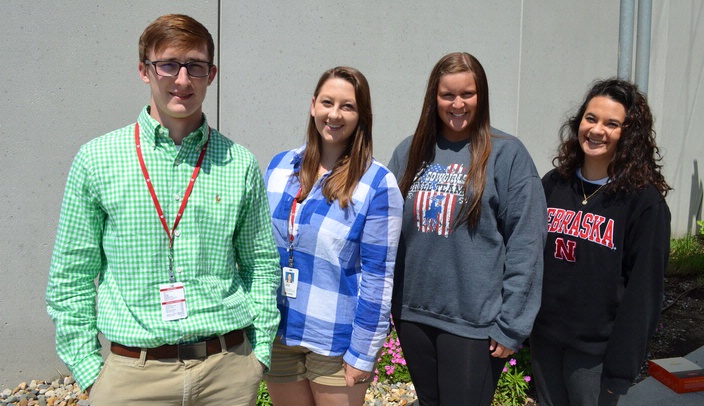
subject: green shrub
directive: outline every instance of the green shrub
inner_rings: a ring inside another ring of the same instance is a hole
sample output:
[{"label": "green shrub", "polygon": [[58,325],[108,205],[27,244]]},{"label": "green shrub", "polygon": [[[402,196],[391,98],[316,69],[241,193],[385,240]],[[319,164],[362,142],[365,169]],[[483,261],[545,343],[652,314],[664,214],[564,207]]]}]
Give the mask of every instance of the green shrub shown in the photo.
[{"label": "green shrub", "polygon": [[524,406],[526,402],[527,394],[530,387],[531,376],[530,361],[530,354],[527,348],[521,346],[516,354],[508,360],[500,377],[493,401],[491,406]]},{"label": "green shrub", "polygon": [[265,384],[263,380],[260,384],[258,393],[257,397],[257,401],[256,405],[259,406],[273,406],[273,404],[271,400]]},{"label": "green shrub", "polygon": [[[697,236],[686,236],[681,238],[671,239],[670,252],[670,257],[666,273],[669,275],[684,276],[704,275],[704,239]],[[701,220],[699,223],[701,226]]]}]

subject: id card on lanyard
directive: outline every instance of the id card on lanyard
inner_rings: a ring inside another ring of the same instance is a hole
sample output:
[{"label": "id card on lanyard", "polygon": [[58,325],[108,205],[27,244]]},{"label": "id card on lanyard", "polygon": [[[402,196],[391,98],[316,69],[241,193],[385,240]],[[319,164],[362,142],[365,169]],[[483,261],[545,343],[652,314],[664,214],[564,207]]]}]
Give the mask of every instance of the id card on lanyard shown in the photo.
[{"label": "id card on lanyard", "polygon": [[285,297],[296,298],[298,285],[299,269],[294,268],[293,251],[293,243],[298,231],[298,227],[295,222],[298,206],[298,200],[301,194],[301,190],[300,187],[298,192],[292,203],[291,211],[289,216],[288,227],[288,233],[289,245],[288,250],[289,256],[288,267],[282,267],[282,292]]},{"label": "id card on lanyard", "polygon": [[162,308],[162,317],[164,321],[176,320],[188,317],[186,304],[184,283],[176,282],[173,270],[174,266],[173,250],[174,236],[175,231],[183,215],[186,206],[205,156],[210,135],[210,126],[208,129],[208,133],[206,141],[201,151],[178,212],[170,231],[163,212],[159,202],[145,163],[142,152],[140,138],[139,123],[135,124],[135,136],[136,150],[138,157],[141,170],[144,177],[154,205],[164,230],[169,240],[169,267],[168,271],[169,279],[169,284],[164,284],[159,286],[160,299]]},{"label": "id card on lanyard", "polygon": [[162,317],[164,321],[168,321],[180,319],[187,317],[187,309],[186,304],[184,284],[180,282],[170,284],[164,284],[159,286],[162,312]]}]

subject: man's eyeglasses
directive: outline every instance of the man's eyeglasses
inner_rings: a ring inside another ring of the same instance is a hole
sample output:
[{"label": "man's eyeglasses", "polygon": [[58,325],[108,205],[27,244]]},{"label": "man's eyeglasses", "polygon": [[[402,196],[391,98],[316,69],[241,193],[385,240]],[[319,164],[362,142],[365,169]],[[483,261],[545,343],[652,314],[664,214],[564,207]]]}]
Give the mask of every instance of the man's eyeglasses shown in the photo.
[{"label": "man's eyeglasses", "polygon": [[165,77],[174,77],[178,75],[182,67],[186,67],[187,73],[192,77],[205,77],[209,75],[210,68],[214,65],[210,63],[201,61],[193,61],[185,63],[182,63],[174,61],[154,61],[144,60],[145,64],[154,66],[157,75]]}]

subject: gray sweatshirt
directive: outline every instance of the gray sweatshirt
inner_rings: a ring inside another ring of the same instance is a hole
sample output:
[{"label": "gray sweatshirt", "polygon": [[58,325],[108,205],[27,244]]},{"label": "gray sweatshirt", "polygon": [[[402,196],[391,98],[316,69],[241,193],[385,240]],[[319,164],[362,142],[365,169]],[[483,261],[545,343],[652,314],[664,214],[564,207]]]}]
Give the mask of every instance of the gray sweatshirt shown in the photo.
[{"label": "gray sweatshirt", "polygon": [[[543,249],[546,238],[546,203],[539,176],[527,150],[517,138],[492,129],[492,148],[486,172],[487,180],[481,203],[481,216],[476,227],[468,228],[466,224],[456,225],[454,221],[465,197],[464,184],[470,164],[469,142],[450,142],[440,136],[437,140],[434,159],[422,175],[416,179],[405,199],[402,233],[396,265],[392,312],[395,318],[429,325],[459,336],[477,339],[492,338],[504,346],[516,350],[529,334],[540,305],[543,265]],[[389,167],[399,180],[403,175],[411,142],[411,136],[400,143],[394,152]]]}]

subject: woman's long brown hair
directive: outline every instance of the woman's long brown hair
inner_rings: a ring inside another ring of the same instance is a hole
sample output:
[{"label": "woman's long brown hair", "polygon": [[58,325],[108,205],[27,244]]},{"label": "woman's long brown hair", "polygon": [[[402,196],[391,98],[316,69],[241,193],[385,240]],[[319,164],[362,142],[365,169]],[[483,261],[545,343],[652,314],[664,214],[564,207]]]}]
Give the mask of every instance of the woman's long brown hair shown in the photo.
[{"label": "woman's long brown hair", "polygon": [[470,165],[467,178],[464,185],[465,197],[457,217],[457,224],[467,221],[468,228],[476,226],[481,213],[481,201],[486,181],[486,169],[491,149],[491,140],[488,83],[484,69],[478,60],[469,53],[450,53],[440,59],[432,70],[429,78],[421,115],[409,151],[407,167],[399,183],[402,194],[406,197],[414,181],[423,175],[427,165],[434,160],[436,138],[441,136],[442,124],[437,111],[437,98],[440,79],[443,75],[470,72],[474,77],[477,89],[477,108],[474,119],[469,123],[470,131]]},{"label": "woman's long brown hair", "polygon": [[[315,89],[313,98],[317,98],[322,87],[329,79],[337,78],[347,81],[354,87],[358,116],[357,126],[348,143],[343,153],[338,159],[323,186],[323,194],[329,202],[337,199],[341,208],[346,208],[359,181],[372,162],[372,112],[370,90],[366,79],[362,73],[352,67],[335,67],[323,73]],[[311,116],[307,127],[307,144],[303,157],[300,171],[296,173],[301,185],[301,194],[299,198],[299,203],[303,201],[309,194],[318,177],[318,171],[321,160],[322,148],[319,133],[315,124],[315,118]]]}]

